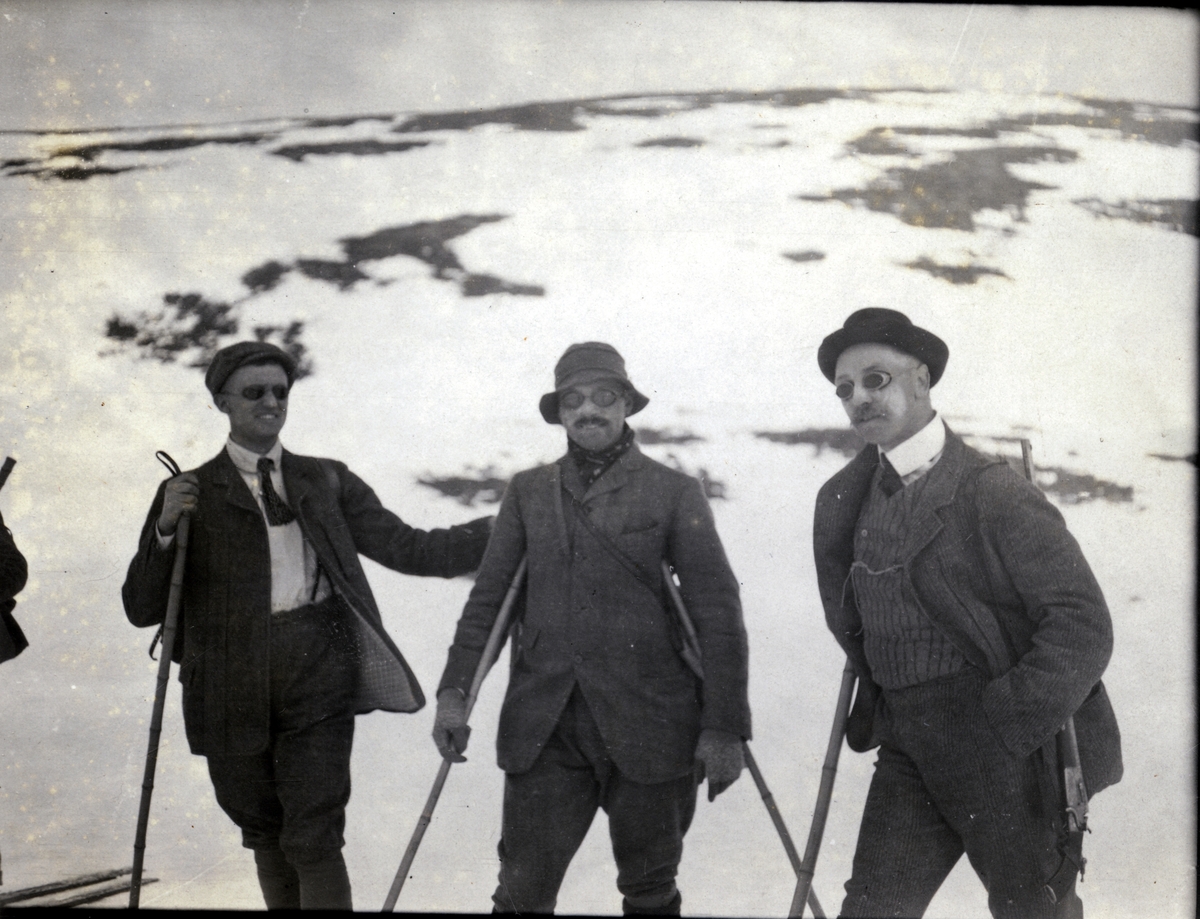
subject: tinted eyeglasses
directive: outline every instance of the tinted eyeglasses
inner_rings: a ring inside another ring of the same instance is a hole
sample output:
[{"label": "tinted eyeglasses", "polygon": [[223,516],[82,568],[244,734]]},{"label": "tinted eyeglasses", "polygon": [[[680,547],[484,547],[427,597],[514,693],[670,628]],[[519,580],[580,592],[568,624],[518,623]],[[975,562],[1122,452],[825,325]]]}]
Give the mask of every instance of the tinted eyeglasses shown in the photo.
[{"label": "tinted eyeglasses", "polygon": [[[596,389],[589,398],[597,407],[604,408],[611,407],[623,394],[607,389]],[[559,406],[574,410],[580,408],[587,399],[581,391],[571,390],[559,395]]]},{"label": "tinted eyeglasses", "polygon": [[[868,391],[878,391],[889,385],[893,378],[891,374],[881,370],[873,370],[864,374],[861,381],[862,388]],[[846,401],[852,398],[855,390],[855,383],[851,381],[845,381],[836,385],[835,392],[839,399]]]},{"label": "tinted eyeglasses", "polygon": [[289,388],[281,384],[277,384],[273,386],[259,385],[253,385],[245,387],[237,394],[248,401],[258,401],[265,397],[269,390],[279,402],[287,400],[289,393]]}]

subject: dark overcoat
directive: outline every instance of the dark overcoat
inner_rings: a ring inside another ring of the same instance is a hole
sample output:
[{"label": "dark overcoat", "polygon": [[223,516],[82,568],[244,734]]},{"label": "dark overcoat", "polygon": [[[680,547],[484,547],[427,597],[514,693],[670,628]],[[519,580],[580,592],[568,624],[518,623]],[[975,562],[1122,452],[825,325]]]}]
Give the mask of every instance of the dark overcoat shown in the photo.
[{"label": "dark overcoat", "polygon": [[[1112,652],[1112,623],[1102,592],[1060,513],[1037,488],[1002,462],[981,455],[948,429],[939,476],[927,485],[902,554],[904,584],[929,618],[973,665],[990,677],[981,702],[990,727],[1011,753],[1023,758],[1052,740],[1068,718],[1074,714],[1086,784],[1092,795],[1122,777],[1120,739],[1114,714],[1100,678]],[[863,649],[861,621],[848,580],[853,559],[854,529],[879,462],[877,448],[869,445],[819,490],[814,521],[814,548],[818,583],[828,626],[853,662],[860,684],[847,740],[859,752],[877,744],[872,723],[880,691],[872,681]]]},{"label": "dark overcoat", "polygon": [[[730,568],[699,481],[647,458],[634,445],[586,489],[573,460],[566,456],[552,464],[518,473],[507,488],[488,549],[458,626],[440,688],[468,689],[489,633],[522,556],[529,558],[522,617],[497,736],[498,763],[508,773],[522,773],[532,766],[555,727],[573,688],[578,685],[616,766],[628,779],[647,784],[678,778],[692,771],[699,730],[714,727],[749,739],[750,717],[747,693],[747,645],[737,581]],[[701,647],[706,680],[701,683],[679,657],[680,639],[660,571],[663,558],[676,568]],[[636,576],[578,519],[571,495],[579,500],[594,526],[615,544],[642,575]]]},{"label": "dark overcoat", "polygon": [[[266,524],[258,504],[225,449],[195,472],[200,482],[199,506],[192,516],[175,659],[180,664],[185,728],[192,753],[206,755],[245,755],[263,751],[269,742],[269,656],[271,621],[270,556]],[[449,577],[475,570],[486,545],[489,529],[486,518],[447,529],[424,531],[409,526],[382,505],[372,490],[341,462],[296,455],[284,450],[280,466],[289,503],[325,574],[352,613],[361,663],[354,711],[416,712],[425,702],[418,682],[385,629],[358,555],[405,574]],[[165,481],[150,509],[121,593],[128,618],[136,626],[156,625],[164,620],[175,548],[160,549],[155,527],[164,501]]]},{"label": "dark overcoat", "polygon": [[14,658],[28,646],[28,641],[12,613],[16,605],[15,597],[25,586],[28,572],[26,560],[17,547],[13,538],[0,515],[0,662]]}]

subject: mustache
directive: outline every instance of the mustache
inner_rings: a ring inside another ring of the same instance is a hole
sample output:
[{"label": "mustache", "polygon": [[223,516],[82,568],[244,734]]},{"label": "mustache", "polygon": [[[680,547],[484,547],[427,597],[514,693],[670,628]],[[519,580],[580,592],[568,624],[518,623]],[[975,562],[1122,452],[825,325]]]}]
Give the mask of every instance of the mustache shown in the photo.
[{"label": "mustache", "polygon": [[880,412],[874,409],[868,408],[863,408],[855,411],[851,421],[856,424],[870,420],[877,417],[883,417],[885,413]]},{"label": "mustache", "polygon": [[571,426],[577,428],[589,424],[593,424],[608,425],[607,419],[597,415],[589,415],[577,419]]}]

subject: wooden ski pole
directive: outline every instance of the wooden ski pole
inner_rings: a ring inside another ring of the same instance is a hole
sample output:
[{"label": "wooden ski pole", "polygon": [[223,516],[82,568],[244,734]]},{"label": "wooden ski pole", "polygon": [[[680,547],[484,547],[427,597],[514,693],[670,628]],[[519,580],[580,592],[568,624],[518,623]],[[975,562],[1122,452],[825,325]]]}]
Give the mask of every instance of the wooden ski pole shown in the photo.
[{"label": "wooden ski pole", "polygon": [[[661,567],[665,583],[682,630],[684,648],[680,656],[700,680],[704,679],[701,651],[698,636],[668,561],[662,560]],[[752,754],[748,743],[744,741],[742,745],[745,762],[777,832],[794,871],[799,875],[801,863],[792,839],[776,803]],[[816,919],[824,919],[824,913],[818,900],[810,885],[808,900]]]},{"label": "wooden ski pole", "polygon": [[797,884],[788,917],[802,917],[805,903],[809,895],[830,804],[839,756],[846,729],[856,677],[852,664],[848,657],[843,672],[839,695],[825,760],[805,854],[801,867],[797,874]]},{"label": "wooden ski pole", "polygon": [[2,489],[17,461],[11,457],[6,457],[1,467],[0,465],[0,489]]},{"label": "wooden ski pole", "polygon": [[[186,513],[180,517],[175,534],[176,548],[164,621],[156,686],[135,839],[129,905],[129,909],[137,909],[139,905],[145,846],[164,709],[182,594],[182,589],[190,527],[190,517]],[[165,451],[158,451],[155,456],[166,466],[173,476],[181,474],[180,468]]]},{"label": "wooden ski pole", "polygon": [[[475,672],[465,703],[465,718],[469,719],[483,681],[491,667],[499,655],[508,633],[509,620],[527,570],[527,559],[522,557],[505,596]],[[433,812],[453,762],[444,757],[432,788],[396,874],[384,904],[382,912],[391,912],[394,908],[425,832],[431,821]]]}]

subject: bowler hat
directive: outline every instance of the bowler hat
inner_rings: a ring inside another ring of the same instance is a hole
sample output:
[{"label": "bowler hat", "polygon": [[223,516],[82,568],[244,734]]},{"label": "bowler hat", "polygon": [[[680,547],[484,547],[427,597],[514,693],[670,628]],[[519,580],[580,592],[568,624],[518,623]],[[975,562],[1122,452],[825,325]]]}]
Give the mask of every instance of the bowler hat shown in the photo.
[{"label": "bowler hat", "polygon": [[558,400],[559,393],[573,386],[589,384],[603,380],[615,380],[622,384],[632,397],[632,405],[627,414],[632,415],[642,410],[650,400],[634,388],[626,372],[623,357],[609,344],[598,342],[584,342],[570,345],[555,366],[555,391],[543,395],[539,402],[539,408],[544,419],[551,424],[560,424]]},{"label": "bowler hat", "polygon": [[914,325],[902,312],[884,308],[865,308],[852,313],[845,321],[843,326],[825,338],[818,349],[817,360],[822,373],[833,383],[835,377],[838,358],[847,349],[855,345],[871,343],[887,345],[916,358],[928,366],[931,386],[935,385],[942,375],[948,360],[948,346],[933,333]]},{"label": "bowler hat", "polygon": [[220,392],[226,381],[237,369],[251,364],[278,363],[286,373],[289,388],[295,381],[296,361],[290,354],[273,344],[257,341],[243,341],[226,347],[218,351],[211,360],[205,375],[205,384],[209,391],[214,395]]}]

